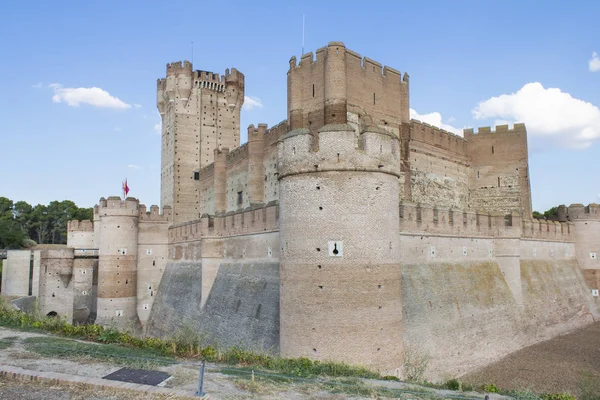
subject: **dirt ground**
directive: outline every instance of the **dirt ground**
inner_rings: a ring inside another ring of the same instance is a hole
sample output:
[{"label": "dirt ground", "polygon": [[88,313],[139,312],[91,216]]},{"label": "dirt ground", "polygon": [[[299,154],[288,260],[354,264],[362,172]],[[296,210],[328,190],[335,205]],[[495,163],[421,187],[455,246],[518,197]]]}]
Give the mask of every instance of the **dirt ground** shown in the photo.
[{"label": "dirt ground", "polygon": [[580,397],[584,392],[589,398],[600,398],[600,321],[589,326],[581,329],[523,349],[512,354],[497,362],[465,376],[461,380],[468,383],[493,383],[502,389],[524,389],[529,388],[534,391],[550,393],[567,392]]}]

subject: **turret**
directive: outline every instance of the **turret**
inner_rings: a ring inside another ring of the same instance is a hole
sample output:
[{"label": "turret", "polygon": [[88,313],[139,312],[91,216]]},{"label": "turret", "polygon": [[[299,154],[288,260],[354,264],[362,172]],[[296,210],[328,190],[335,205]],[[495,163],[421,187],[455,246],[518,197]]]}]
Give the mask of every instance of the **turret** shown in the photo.
[{"label": "turret", "polygon": [[227,157],[229,153],[229,148],[222,148],[221,150],[217,149],[214,150],[214,195],[215,213],[222,213],[226,212],[227,208],[226,188],[227,184]]},{"label": "turret", "polygon": [[92,221],[88,220],[84,220],[80,221],[76,220],[71,220],[73,221],[68,221],[67,228],[67,246],[80,249],[90,249],[94,248],[94,226]]},{"label": "turret", "polygon": [[264,136],[267,129],[267,124],[259,124],[257,129],[252,124],[248,128],[248,172],[249,176],[248,181],[248,192],[250,204],[255,204],[264,203],[264,178],[265,174],[264,167]]},{"label": "turret", "polygon": [[177,87],[180,100],[185,108],[189,99],[192,87],[192,64],[188,61],[184,61],[183,66],[177,73]]},{"label": "turret", "polygon": [[325,91],[324,124],[342,124],[347,122],[347,95],[346,64],[345,45],[341,42],[330,42],[327,47],[326,53],[327,61],[325,65]]},{"label": "turret", "polygon": [[301,129],[289,132],[278,145],[280,191],[281,295],[280,324],[280,348],[283,357],[307,357],[318,360],[329,360],[365,365],[370,368],[388,372],[394,371],[402,365],[402,319],[401,286],[398,207],[400,155],[399,139],[377,127],[367,127],[357,139],[354,129],[349,124],[325,125],[319,130],[318,145],[308,129]]},{"label": "turret", "polygon": [[157,79],[157,107],[160,115],[164,117],[166,106],[166,101],[165,97],[166,95],[165,91],[166,83],[166,79],[162,78],[164,79]]},{"label": "turret", "polygon": [[139,200],[130,197],[123,201],[117,196],[112,196],[99,203],[98,212],[102,227],[100,234],[98,278],[97,323],[103,325],[115,325],[121,328],[131,328],[139,324],[136,307],[137,281],[138,224],[139,220]]}]

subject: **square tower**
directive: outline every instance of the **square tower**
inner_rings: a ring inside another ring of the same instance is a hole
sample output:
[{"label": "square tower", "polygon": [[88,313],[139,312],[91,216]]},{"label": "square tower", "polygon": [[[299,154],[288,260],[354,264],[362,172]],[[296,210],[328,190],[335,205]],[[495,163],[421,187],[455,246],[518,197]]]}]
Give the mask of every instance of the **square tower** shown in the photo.
[{"label": "square tower", "polygon": [[295,56],[291,58],[288,74],[288,121],[291,129],[308,128],[315,135],[323,125],[351,123],[361,133],[367,126],[378,126],[387,130],[393,129],[397,137],[400,124],[409,122],[409,99],[408,74],[401,75],[399,71],[357,54],[349,49],[342,42],[330,42],[327,47],[316,50],[316,61],[311,53],[304,54],[298,64]]},{"label": "square tower", "polygon": [[166,77],[157,81],[157,106],[162,119],[161,176],[161,206],[172,206],[172,223],[181,223],[199,218],[199,196],[198,173],[200,169],[214,162],[214,150],[224,148],[234,149],[240,146],[240,113],[244,100],[244,75],[235,69],[227,69],[224,75],[198,70],[194,71],[189,61],[167,64]]}]

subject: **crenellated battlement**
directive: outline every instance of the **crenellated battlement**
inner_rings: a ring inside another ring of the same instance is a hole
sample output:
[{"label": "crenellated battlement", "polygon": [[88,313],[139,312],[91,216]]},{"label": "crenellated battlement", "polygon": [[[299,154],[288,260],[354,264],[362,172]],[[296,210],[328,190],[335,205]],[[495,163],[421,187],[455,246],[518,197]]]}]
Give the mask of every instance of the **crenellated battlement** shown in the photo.
[{"label": "crenellated battlement", "polygon": [[523,238],[531,238],[566,241],[571,241],[575,240],[575,227],[573,223],[569,222],[550,221],[543,219],[535,219],[529,220],[523,220]]},{"label": "crenellated battlement", "polygon": [[265,146],[269,146],[277,142],[282,139],[289,131],[288,121],[284,120],[268,129],[265,133]]},{"label": "crenellated battlement", "polygon": [[549,221],[537,219],[522,219],[518,212],[508,214],[479,211],[478,212],[444,208],[426,205],[410,203],[400,203],[400,232],[418,234],[423,233],[458,236],[466,236],[528,238],[570,242],[574,240],[574,224],[567,222]]},{"label": "crenellated battlement", "polygon": [[248,143],[245,143],[245,144],[235,149],[228,154],[226,159],[227,161],[227,167],[229,167],[238,163],[239,162],[244,160],[248,158]]},{"label": "crenellated battlement", "polygon": [[172,208],[169,206],[164,206],[162,212],[159,206],[155,205],[151,205],[149,212],[145,204],[139,204],[139,217],[140,221],[149,222],[170,222],[172,214]]},{"label": "crenellated battlement", "polygon": [[304,173],[332,171],[358,171],[381,172],[399,176],[400,170],[400,151],[398,138],[377,127],[366,127],[357,138],[354,127],[346,124],[332,124],[319,128],[318,137],[313,136],[308,129],[300,129],[289,132],[279,144],[279,164],[282,169],[279,174],[279,179],[289,175]]},{"label": "crenellated battlement", "polygon": [[410,203],[400,203],[400,231],[408,233],[429,233],[433,234],[496,237],[519,237],[521,233],[521,216],[517,213],[506,215],[495,213],[477,212],[443,208],[433,206]]},{"label": "crenellated battlement", "polygon": [[467,142],[464,138],[453,133],[414,119],[411,119],[411,139],[432,145],[433,146],[466,156],[468,151]]},{"label": "crenellated battlement", "polygon": [[93,222],[89,220],[72,220],[67,222],[67,231],[70,232],[93,232],[94,230]]},{"label": "crenellated battlement", "polygon": [[288,73],[288,117],[290,129],[307,128],[314,134],[321,126],[348,123],[350,114],[352,120],[356,120],[360,131],[366,126],[396,126],[404,122],[409,122],[408,73],[403,75],[397,70],[348,49],[340,42],[331,42],[326,46],[317,50],[315,54],[311,52],[302,55],[298,63],[296,57],[291,58]]},{"label": "crenellated battlement", "polygon": [[98,213],[100,217],[107,216],[132,216],[139,217],[139,200],[132,197],[127,197],[124,201],[118,196],[111,196],[106,199],[101,197],[98,206]]},{"label": "crenellated battlement", "polygon": [[176,225],[169,228],[169,243],[174,243],[198,240],[204,237],[225,237],[250,234],[262,232],[277,231],[279,228],[279,206],[275,203],[264,205],[251,207],[238,211],[216,216],[212,215],[204,215],[198,220]]},{"label": "crenellated battlement", "polygon": [[483,127],[479,127],[475,132],[473,128],[463,129],[464,138],[467,139],[475,135],[486,135],[493,134],[497,135],[508,134],[526,134],[525,124],[521,123],[516,123],[513,125],[513,129],[509,129],[509,125],[497,125],[493,130],[491,126]]},{"label": "crenellated battlement", "polygon": [[166,65],[166,74],[167,76],[183,74],[191,76],[192,74],[192,63],[186,60],[182,63],[181,61],[175,62],[170,63]]},{"label": "crenellated battlement", "polygon": [[373,73],[389,79],[396,80],[407,84],[410,78],[406,72],[403,77],[401,72],[391,67],[387,66],[367,57],[363,57],[359,54],[347,48],[343,42],[329,42],[327,46],[319,48],[315,53],[309,52],[301,55],[299,64],[295,56],[290,57],[290,70],[296,68],[313,68],[318,67],[321,63],[326,62],[329,52],[335,52],[336,54],[345,53],[345,63],[347,68],[353,69],[359,67],[366,73]]},{"label": "crenellated battlement", "polygon": [[[578,203],[572,204],[566,209],[566,217],[569,221],[582,220],[600,220],[600,205],[595,203],[590,203],[588,206]],[[559,207],[565,207],[563,204]]]}]

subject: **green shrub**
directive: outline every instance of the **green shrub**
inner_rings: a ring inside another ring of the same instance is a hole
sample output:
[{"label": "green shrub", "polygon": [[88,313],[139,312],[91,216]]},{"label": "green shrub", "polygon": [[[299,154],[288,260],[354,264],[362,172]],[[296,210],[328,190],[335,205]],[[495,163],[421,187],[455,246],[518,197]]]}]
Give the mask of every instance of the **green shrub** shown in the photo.
[{"label": "green shrub", "polygon": [[543,394],[539,397],[543,400],[577,400],[574,396],[568,393],[558,393],[554,394]]},{"label": "green shrub", "polygon": [[483,391],[493,393],[499,393],[499,391],[498,387],[494,384],[487,384],[483,386]]},{"label": "green shrub", "polygon": [[381,379],[385,380],[390,381],[399,381],[401,380],[398,377],[394,376],[387,375],[389,376],[385,376]]},{"label": "green shrub", "polygon": [[456,391],[461,390],[461,383],[456,379],[451,379],[444,384],[443,387],[450,390],[454,390]]}]

